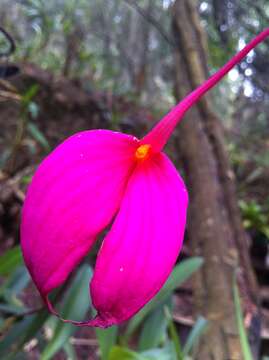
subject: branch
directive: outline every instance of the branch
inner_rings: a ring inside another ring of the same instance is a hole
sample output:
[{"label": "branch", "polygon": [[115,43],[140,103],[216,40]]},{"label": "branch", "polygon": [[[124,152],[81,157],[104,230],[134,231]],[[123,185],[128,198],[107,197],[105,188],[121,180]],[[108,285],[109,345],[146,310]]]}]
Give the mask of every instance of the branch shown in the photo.
[{"label": "branch", "polygon": [[139,14],[148,22],[153,26],[155,27],[155,28],[170,46],[175,47],[175,43],[172,38],[166,31],[152,15],[147,12],[134,1],[132,0],[123,0],[124,2],[132,8]]},{"label": "branch", "polygon": [[11,55],[16,49],[16,47],[15,42],[12,37],[4,28],[0,26],[0,31],[5,37],[9,43],[9,48],[6,52],[2,53],[0,53],[0,57],[7,56]]}]

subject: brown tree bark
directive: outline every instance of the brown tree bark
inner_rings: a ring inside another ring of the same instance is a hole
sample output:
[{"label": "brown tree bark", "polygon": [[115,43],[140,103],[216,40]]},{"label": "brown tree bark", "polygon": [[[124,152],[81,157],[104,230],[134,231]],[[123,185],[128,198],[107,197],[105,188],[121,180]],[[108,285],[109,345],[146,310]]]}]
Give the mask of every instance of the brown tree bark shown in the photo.
[{"label": "brown tree bark", "polygon": [[[208,331],[201,339],[196,356],[200,360],[243,360],[238,331],[236,322],[232,292],[233,278],[236,269],[240,269],[238,279],[245,310],[252,323],[256,323],[259,318],[256,280],[252,269],[248,250],[249,240],[242,226],[240,213],[238,208],[234,175],[230,166],[224,142],[223,132],[217,115],[213,112],[210,97],[206,96],[186,114],[185,119],[180,126],[176,140],[183,162],[186,175],[187,184],[190,194],[189,222],[188,231],[193,253],[203,257],[205,261],[202,271],[196,275],[194,280],[196,312],[205,316],[209,321]],[[199,17],[195,2],[191,0],[176,0],[173,9],[173,31],[176,43],[175,54],[175,87],[177,100],[181,99],[188,93],[208,77],[207,61],[206,57],[207,49],[206,37],[200,24]]]},{"label": "brown tree bark", "polygon": [[69,77],[71,73],[72,67],[74,63],[77,59],[79,52],[80,44],[82,44],[84,35],[82,30],[79,26],[75,25],[75,26],[71,33],[66,35],[65,44],[65,58],[62,71],[62,75],[66,77]]},{"label": "brown tree bark", "polygon": [[[146,19],[140,19],[141,23],[141,30],[142,46],[141,53],[138,66],[136,72],[134,81],[134,85],[135,91],[137,95],[140,95],[145,88],[146,81],[147,77],[148,66],[149,44],[151,27],[149,22],[144,20]],[[149,0],[147,5],[146,12],[147,14],[151,14],[153,7],[154,4],[154,0]]]}]

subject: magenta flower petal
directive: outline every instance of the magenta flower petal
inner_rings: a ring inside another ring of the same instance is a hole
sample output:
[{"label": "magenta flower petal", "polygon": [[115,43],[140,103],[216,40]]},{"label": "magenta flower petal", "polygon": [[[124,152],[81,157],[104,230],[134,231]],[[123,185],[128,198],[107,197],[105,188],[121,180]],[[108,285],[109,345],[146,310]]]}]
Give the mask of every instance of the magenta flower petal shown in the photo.
[{"label": "magenta flower petal", "polygon": [[98,256],[93,279],[90,287],[93,304],[98,312],[97,317],[86,324],[95,326],[104,327],[119,323],[131,317],[153,297],[160,289],[168,277],[175,263],[183,241],[188,197],[183,181],[170,161],[164,154],[160,153],[153,156],[146,161],[139,163],[130,179],[118,214],[111,230],[104,241]]},{"label": "magenta flower petal", "polygon": [[135,137],[104,130],[81,132],[69,138],[54,150],[41,164],[36,172],[28,190],[22,213],[21,234],[21,245],[26,264],[43,298],[53,289],[63,283],[73,269],[88,252],[95,240],[97,235],[109,224],[118,209],[129,177],[135,165],[134,153],[138,143]]},{"label": "magenta flower petal", "polygon": [[213,87],[250,51],[269,35],[269,27],[247,45],[224,66],[178,104],[140,141],[131,136],[104,130],[83,132],[68,139],[46,158],[39,167],[28,190],[22,213],[21,234],[22,249],[26,264],[43,298],[52,312],[54,311],[47,298],[48,292],[63,283],[75,266],[89,251],[97,236],[112,220],[117,211],[119,211],[111,230],[105,239],[98,255],[95,272],[91,285],[91,292],[93,303],[98,313],[96,318],[90,321],[80,322],[70,321],[77,325],[88,325],[105,327],[122,322],[132,316],[158,292],[168,277],[176,260],[182,243],[185,225],[188,198],[184,184],[173,165],[161,151],[184,114],[208,91]]}]

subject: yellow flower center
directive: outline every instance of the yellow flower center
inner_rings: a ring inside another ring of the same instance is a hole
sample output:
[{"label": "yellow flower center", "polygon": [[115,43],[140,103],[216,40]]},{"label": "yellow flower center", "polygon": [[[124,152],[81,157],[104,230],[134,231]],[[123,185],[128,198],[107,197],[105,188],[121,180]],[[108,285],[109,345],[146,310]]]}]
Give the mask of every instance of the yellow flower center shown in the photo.
[{"label": "yellow flower center", "polygon": [[146,159],[149,155],[150,149],[151,149],[151,145],[147,144],[142,144],[144,145],[141,145],[136,149],[135,156],[137,160],[142,160]]}]

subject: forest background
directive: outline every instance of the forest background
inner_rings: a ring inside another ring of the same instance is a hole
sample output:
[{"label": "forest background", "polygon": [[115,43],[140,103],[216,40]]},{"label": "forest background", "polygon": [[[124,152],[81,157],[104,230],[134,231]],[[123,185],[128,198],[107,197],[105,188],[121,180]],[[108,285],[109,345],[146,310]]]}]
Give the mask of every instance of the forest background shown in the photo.
[{"label": "forest background", "polygon": [[[184,178],[190,193],[190,205],[184,246],[173,274],[158,296],[131,320],[121,326],[101,331],[62,323],[44,308],[23,264],[19,243],[20,211],[26,188],[39,162],[62,140],[78,131],[95,128],[107,128],[141,136],[177,102],[204,80],[269,24],[269,0],[208,0],[203,1],[181,0],[66,0],[0,0],[0,62],[0,358],[9,359],[161,359],[198,359],[202,360],[253,359],[269,359],[269,353],[269,71],[269,39],[251,52],[220,84],[186,115],[166,149]],[[88,298],[88,282],[94,267],[97,247],[70,278],[68,284],[54,296],[63,316],[77,319],[90,317],[92,313]]]}]

